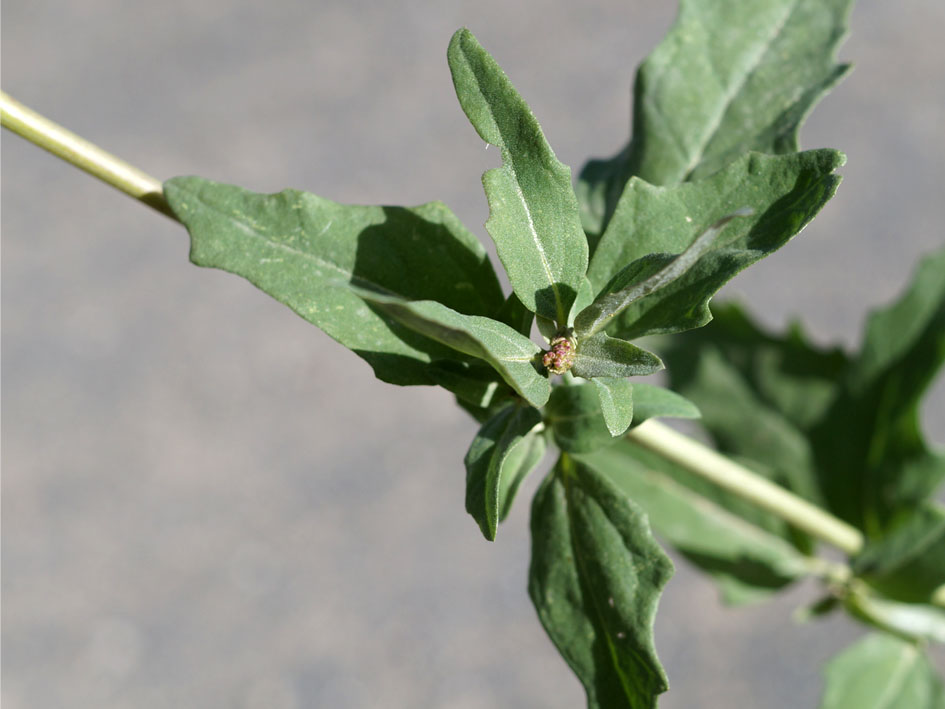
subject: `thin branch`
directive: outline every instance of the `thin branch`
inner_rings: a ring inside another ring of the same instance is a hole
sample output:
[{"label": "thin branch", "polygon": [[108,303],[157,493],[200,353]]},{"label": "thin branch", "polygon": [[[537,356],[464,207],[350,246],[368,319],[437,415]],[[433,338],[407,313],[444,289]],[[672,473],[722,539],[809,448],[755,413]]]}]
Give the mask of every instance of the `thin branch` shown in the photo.
[{"label": "thin branch", "polygon": [[2,126],[66,161],[166,215],[176,220],[164,198],[161,182],[33,111],[4,92],[0,92],[0,115]]}]

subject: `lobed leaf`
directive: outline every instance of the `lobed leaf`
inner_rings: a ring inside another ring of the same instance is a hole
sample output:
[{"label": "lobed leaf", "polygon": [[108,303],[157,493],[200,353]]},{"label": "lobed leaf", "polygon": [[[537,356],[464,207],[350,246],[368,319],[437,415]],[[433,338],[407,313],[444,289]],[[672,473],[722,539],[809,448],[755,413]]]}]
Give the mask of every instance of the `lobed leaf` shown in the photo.
[{"label": "lobed leaf", "polygon": [[945,690],[923,651],[914,644],[887,634],[871,634],[830,661],[825,670],[826,686],[820,709],[939,709],[945,705]]},{"label": "lobed leaf", "polygon": [[542,421],[541,414],[533,407],[510,404],[499,411],[480,428],[465,457],[466,477],[466,510],[476,521],[487,540],[493,541],[496,536],[498,523],[507,514],[519,485],[527,474],[537,465],[544,453],[544,437],[535,434]]},{"label": "lobed leaf", "polygon": [[359,288],[351,288],[363,299],[409,328],[455,350],[487,361],[515,391],[536,408],[546,404],[551,388],[549,381],[536,367],[535,359],[540,350],[533,342],[506,324],[486,317],[461,314],[436,301],[408,301],[398,297]]},{"label": "lobed leaf", "polygon": [[490,215],[486,227],[496,244],[498,255],[506,269],[513,289],[523,304],[531,311],[564,326],[587,268],[587,243],[580,223],[577,201],[571,185],[570,169],[558,161],[546,140],[534,115],[498,65],[466,28],[455,33],[449,45],[448,59],[457,96],[464,111],[482,139],[501,149],[503,165],[483,174],[483,183],[490,208]]},{"label": "lobed leaf", "polygon": [[633,302],[614,319],[608,332],[623,339],[634,339],[647,334],[670,333],[700,327],[712,319],[707,305],[713,295],[737,273],[778,249],[800,231],[834,194],[841,178],[833,173],[844,161],[843,156],[835,151],[819,150],[784,156],[746,154],[720,172],[700,181],[660,188],[634,178],[627,186],[589,264],[588,277],[597,292],[602,292],[623,268],[653,254],[681,253],[695,241],[701,225],[712,224],[744,207],[754,213],[733,223],[726,238],[711,245],[682,276],[654,292]]},{"label": "lobed leaf", "polygon": [[335,287],[340,280],[385,290],[409,299],[435,299],[466,315],[491,315],[502,305],[503,295],[485,250],[444,205],[435,202],[412,208],[344,205],[292,189],[269,196],[195,177],[176,177],[164,183],[164,194],[174,214],[187,228],[191,237],[190,261],[199,266],[217,268],[240,275],[365,359],[380,379],[397,385],[432,384],[428,367],[433,360],[455,358],[455,353],[438,343],[413,332],[383,313],[371,310],[354,293]]},{"label": "lobed leaf", "polygon": [[578,192],[582,200],[582,220],[592,242],[602,233],[629,178],[634,175],[655,184],[667,185],[707,177],[750,150],[777,155],[797,152],[799,127],[816,102],[845,75],[850,67],[835,63],[836,50],[845,35],[852,0],[767,0],[752,4],[750,11],[734,0],[714,2],[683,0],[674,26],[638,70],[634,90],[633,140],[612,159],[591,161],[580,173]]},{"label": "lobed leaf", "polygon": [[932,495],[945,476],[945,457],[929,450],[919,426],[919,404],[945,358],[945,247],[920,261],[910,286],[898,301],[870,316],[859,356],[851,364],[837,400],[810,434],[818,451],[823,492],[832,511],[865,531],[869,537],[878,537],[902,515],[914,510],[920,501]]},{"label": "lobed leaf", "polygon": [[575,334],[580,344],[581,339],[595,334],[603,329],[634,302],[664,287],[682,276],[707,252],[714,246],[717,238],[728,223],[737,216],[751,216],[751,209],[742,209],[720,219],[704,231],[681,253],[675,256],[664,254],[651,254],[634,262],[616,274],[600,296],[596,298],[593,303],[580,312],[574,320]]},{"label": "lobed leaf", "polygon": [[596,472],[564,457],[542,484],[534,498],[531,517],[532,557],[529,573],[529,593],[545,629],[586,690],[590,709],[618,707],[655,708],[658,695],[668,688],[667,679],[657,657],[653,642],[653,623],[660,593],[673,573],[672,563],[652,537],[644,512]]}]

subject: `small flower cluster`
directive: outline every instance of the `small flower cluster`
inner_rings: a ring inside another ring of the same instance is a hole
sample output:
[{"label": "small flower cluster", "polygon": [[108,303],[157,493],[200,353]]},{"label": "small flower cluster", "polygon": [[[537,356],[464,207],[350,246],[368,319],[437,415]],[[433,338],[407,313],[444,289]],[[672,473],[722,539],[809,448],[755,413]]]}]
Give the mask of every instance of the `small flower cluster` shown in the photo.
[{"label": "small flower cluster", "polygon": [[546,351],[542,358],[542,363],[551,374],[562,374],[570,370],[574,362],[575,356],[574,344],[569,338],[560,336],[554,338],[550,344],[550,350]]}]

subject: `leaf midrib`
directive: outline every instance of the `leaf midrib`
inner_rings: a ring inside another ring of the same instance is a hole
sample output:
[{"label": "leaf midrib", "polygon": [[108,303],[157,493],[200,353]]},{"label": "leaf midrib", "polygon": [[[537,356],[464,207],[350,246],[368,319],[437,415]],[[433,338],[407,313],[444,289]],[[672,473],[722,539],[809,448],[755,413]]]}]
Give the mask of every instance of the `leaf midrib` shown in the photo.
[{"label": "leaf midrib", "polygon": [[[575,483],[566,477],[564,482],[567,502],[566,507],[566,512],[570,529],[570,543],[573,557],[579,572],[579,584],[588,590],[589,604],[593,611],[597,621],[591,625],[599,628],[607,647],[611,662],[611,667],[618,677],[625,696],[629,699],[635,695],[633,684],[623,671],[617,655],[617,649],[607,625],[604,613],[596,594],[590,586],[590,577],[588,573],[586,561],[580,552],[575,539],[575,513],[571,499],[571,486]],[[648,674],[653,675],[646,658],[641,657],[635,646],[631,645],[625,649],[636,658],[639,664]],[[592,498],[585,489],[581,493],[591,498],[596,505],[600,506],[596,499]],[[601,513],[611,522],[610,518],[601,506]],[[581,584],[580,577],[584,577],[584,584]],[[618,529],[618,535],[622,537]],[[625,548],[626,553],[630,551]]]},{"label": "leaf midrib", "polygon": [[202,205],[210,211],[222,217],[250,236],[259,239],[269,246],[301,258],[309,260],[320,266],[336,271],[345,277],[349,283],[361,287],[362,285],[385,294],[396,296],[411,301],[409,297],[356,274],[332,262],[321,258],[311,253],[274,240],[246,222],[242,221],[231,213],[204,199],[199,193],[191,191],[190,194]]},{"label": "leaf midrib", "polygon": [[918,652],[911,647],[903,647],[903,652],[887,682],[886,689],[879,695],[877,709],[884,709],[891,706],[891,701],[897,698],[907,677],[913,666],[915,660],[919,657]]},{"label": "leaf midrib", "polygon": [[[463,52],[471,69],[479,93],[488,108],[489,115],[498,131],[502,144],[495,144],[501,150],[503,165],[493,169],[498,171],[507,170],[513,182],[515,194],[519,198],[527,218],[528,230],[539,256],[541,264],[554,295],[556,307],[556,315],[559,322],[565,320],[559,288],[552,272],[550,264],[534,224],[529,203],[522,190],[513,158],[511,152],[507,147],[506,132],[501,121],[497,117],[492,104],[483,88],[480,72],[473,68],[477,64],[470,60],[470,56],[463,46]],[[516,93],[517,98],[524,103],[524,99]]]}]

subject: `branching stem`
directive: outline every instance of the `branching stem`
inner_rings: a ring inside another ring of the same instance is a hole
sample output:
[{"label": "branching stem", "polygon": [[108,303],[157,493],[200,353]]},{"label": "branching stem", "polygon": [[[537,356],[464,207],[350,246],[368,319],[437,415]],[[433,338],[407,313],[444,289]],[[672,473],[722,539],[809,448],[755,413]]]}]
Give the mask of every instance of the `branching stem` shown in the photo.
[{"label": "branching stem", "polygon": [[[630,432],[628,438],[770,512],[817,538],[833,545],[850,555],[858,553],[864,545],[863,535],[854,527],[690,438],[654,420],[650,420]],[[170,217],[175,219],[164,198],[161,182],[40,115],[17,101],[4,92],[0,92],[0,114],[3,126],[68,162]],[[945,607],[945,585],[936,592],[932,601]]]}]

